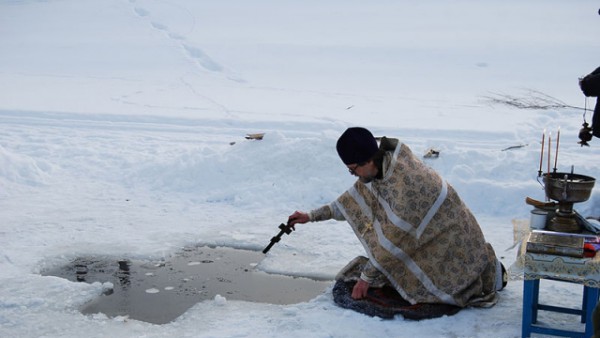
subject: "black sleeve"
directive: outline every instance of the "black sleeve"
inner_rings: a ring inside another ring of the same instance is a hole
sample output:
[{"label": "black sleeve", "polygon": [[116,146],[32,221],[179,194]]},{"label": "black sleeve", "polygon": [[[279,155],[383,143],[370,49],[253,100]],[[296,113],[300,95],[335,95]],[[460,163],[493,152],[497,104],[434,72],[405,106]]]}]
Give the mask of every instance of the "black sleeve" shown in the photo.
[{"label": "black sleeve", "polygon": [[594,137],[600,138],[600,98],[597,98],[597,100],[595,108],[593,115],[592,124],[592,133]]},{"label": "black sleeve", "polygon": [[581,89],[585,96],[591,96],[596,97],[600,96],[600,66],[591,73],[582,78],[579,83]]}]

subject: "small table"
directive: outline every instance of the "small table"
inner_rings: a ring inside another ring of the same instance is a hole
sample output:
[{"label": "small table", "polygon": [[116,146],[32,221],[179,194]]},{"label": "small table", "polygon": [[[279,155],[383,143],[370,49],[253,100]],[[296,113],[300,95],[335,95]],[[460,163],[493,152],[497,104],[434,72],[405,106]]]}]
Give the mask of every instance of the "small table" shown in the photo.
[{"label": "small table", "polygon": [[[592,313],[598,301],[600,294],[600,253],[590,258],[580,258],[525,252],[525,238],[519,251],[516,264],[522,265],[524,280],[522,330],[522,337],[528,337],[533,333],[571,337],[589,337],[593,335]],[[581,309],[575,309],[549,305],[539,303],[540,279],[546,279],[574,283],[583,285],[583,296]],[[556,312],[579,315],[581,316],[581,322],[585,324],[585,332],[578,332],[536,325],[538,310],[542,310]]]}]

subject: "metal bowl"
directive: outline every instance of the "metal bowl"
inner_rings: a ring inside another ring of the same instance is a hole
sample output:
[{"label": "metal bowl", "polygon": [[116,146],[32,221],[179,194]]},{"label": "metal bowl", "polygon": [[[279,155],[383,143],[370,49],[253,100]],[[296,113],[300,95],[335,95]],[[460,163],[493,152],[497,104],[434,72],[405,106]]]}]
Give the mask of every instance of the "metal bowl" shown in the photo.
[{"label": "metal bowl", "polygon": [[545,191],[548,198],[561,202],[572,203],[576,203],[585,201],[589,199],[592,190],[595,184],[595,178],[588,176],[570,173],[556,172],[555,173],[545,174],[544,179]]}]

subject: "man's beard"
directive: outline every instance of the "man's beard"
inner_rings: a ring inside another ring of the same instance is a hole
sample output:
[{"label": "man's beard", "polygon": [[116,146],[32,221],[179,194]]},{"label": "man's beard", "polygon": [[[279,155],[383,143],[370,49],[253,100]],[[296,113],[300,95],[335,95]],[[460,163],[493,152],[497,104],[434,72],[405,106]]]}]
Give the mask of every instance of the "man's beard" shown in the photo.
[{"label": "man's beard", "polygon": [[362,183],[366,184],[372,182],[375,178],[375,176],[371,175],[369,176],[363,177],[359,177],[359,179]]}]

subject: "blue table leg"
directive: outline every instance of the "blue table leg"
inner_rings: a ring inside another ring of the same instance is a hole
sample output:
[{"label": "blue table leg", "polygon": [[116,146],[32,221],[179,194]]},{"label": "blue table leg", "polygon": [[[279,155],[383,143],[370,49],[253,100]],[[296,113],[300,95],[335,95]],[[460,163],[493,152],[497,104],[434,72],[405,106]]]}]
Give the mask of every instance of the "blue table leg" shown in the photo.
[{"label": "blue table leg", "polygon": [[581,319],[581,323],[586,323],[587,304],[588,298],[588,289],[585,285],[583,291],[582,311]]},{"label": "blue table leg", "polygon": [[583,311],[582,318],[582,323],[585,319],[585,337],[591,337],[594,331],[592,315],[598,301],[600,294],[600,289],[584,286],[584,298],[582,310]]},{"label": "blue table leg", "polygon": [[[533,323],[534,301],[537,300],[536,284],[535,281],[538,281],[537,285],[539,289],[539,280],[525,280],[524,283],[523,295],[523,299],[522,332],[522,338],[530,337],[531,333],[531,324]],[[537,307],[537,301],[535,305]],[[537,310],[534,311],[537,312]]]},{"label": "blue table leg", "polygon": [[532,302],[532,319],[531,323],[533,324],[537,323],[538,314],[539,296],[540,279],[536,279],[532,281],[533,286],[532,293],[533,297]]}]

